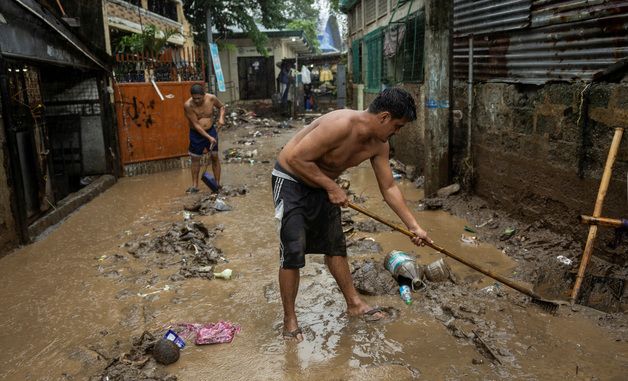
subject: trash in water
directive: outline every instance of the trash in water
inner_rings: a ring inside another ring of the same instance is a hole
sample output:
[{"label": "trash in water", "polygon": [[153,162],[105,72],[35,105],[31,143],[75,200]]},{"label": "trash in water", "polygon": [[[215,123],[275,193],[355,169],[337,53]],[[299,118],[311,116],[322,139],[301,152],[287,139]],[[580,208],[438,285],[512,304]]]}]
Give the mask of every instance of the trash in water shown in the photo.
[{"label": "trash in water", "polygon": [[474,226],[477,228],[481,228],[494,221],[493,220],[491,217],[490,219],[480,224]]},{"label": "trash in water", "polygon": [[241,329],[239,325],[224,321],[220,321],[217,323],[208,323],[204,324],[190,323],[180,323],[176,325],[184,329],[178,335],[186,337],[196,336],[195,341],[196,345],[224,343],[228,343],[232,342],[236,334],[240,332]]},{"label": "trash in water", "polygon": [[440,282],[445,281],[449,279],[451,273],[449,268],[443,259],[441,258],[425,267],[425,275],[428,280],[432,282]]},{"label": "trash in water", "polygon": [[186,345],[184,340],[172,330],[168,330],[166,334],[165,333],[164,338],[173,342],[181,349],[183,349]]},{"label": "trash in water", "polygon": [[500,240],[504,241],[509,239],[515,234],[516,230],[516,228],[510,227],[504,230],[500,237]]},{"label": "trash in water", "polygon": [[501,292],[501,288],[499,283],[496,282],[491,285],[483,288],[480,291],[491,294],[495,294],[499,295]]},{"label": "trash in water", "polygon": [[162,292],[162,291],[166,291],[170,290],[170,286],[168,284],[161,289],[152,292],[146,293],[137,293],[137,296],[142,297],[144,297]]},{"label": "trash in water", "polygon": [[476,236],[470,236],[463,234],[461,234],[460,241],[466,244],[473,245],[478,245],[477,238]]},{"label": "trash in water", "polygon": [[560,255],[556,257],[558,261],[562,263],[563,264],[567,265],[571,265],[572,264],[572,260],[562,255]]},{"label": "trash in water", "polygon": [[410,287],[406,285],[402,285],[399,287],[399,291],[401,299],[403,300],[406,305],[411,305],[412,303],[412,295],[411,297]]},{"label": "trash in water", "polygon": [[472,228],[466,225],[464,227],[465,232],[466,231],[472,233],[476,233],[476,231]]},{"label": "trash in water", "polygon": [[187,211],[185,211],[183,212],[184,220],[186,220],[186,221],[191,219],[191,213]]},{"label": "trash in water", "polygon": [[393,250],[386,255],[384,259],[384,268],[389,271],[398,282],[400,277],[407,278],[410,282],[413,291],[417,291],[427,287],[423,281],[423,272],[421,267],[415,264],[415,259],[406,253],[398,250]]},{"label": "trash in water", "polygon": [[232,207],[225,203],[225,201],[221,199],[216,199],[215,203],[214,204],[214,209],[218,211],[228,211],[232,210]]},{"label": "trash in water", "polygon": [[232,273],[233,271],[230,269],[226,269],[219,273],[214,273],[214,277],[217,278],[228,280],[231,279]]}]

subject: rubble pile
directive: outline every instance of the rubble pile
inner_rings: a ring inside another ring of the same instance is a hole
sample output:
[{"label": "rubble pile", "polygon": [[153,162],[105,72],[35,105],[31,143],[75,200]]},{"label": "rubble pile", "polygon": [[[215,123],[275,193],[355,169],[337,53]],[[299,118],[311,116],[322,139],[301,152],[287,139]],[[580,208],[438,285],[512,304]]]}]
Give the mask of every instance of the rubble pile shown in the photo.
[{"label": "rubble pile", "polygon": [[218,212],[230,211],[233,208],[226,202],[225,198],[244,195],[248,193],[248,188],[245,186],[233,187],[227,186],[223,186],[220,190],[218,194],[198,195],[192,197],[186,201],[183,207],[185,211],[197,213],[201,215],[212,215]]},{"label": "rubble pile", "polygon": [[155,238],[126,243],[127,251],[137,258],[154,262],[161,268],[173,265],[180,264],[179,274],[184,277],[200,277],[210,279],[214,277],[212,268],[219,260],[224,259],[220,250],[214,246],[215,232],[223,229],[220,225],[210,232],[203,223],[186,221],[173,224],[165,233]]},{"label": "rubble pile", "polygon": [[158,340],[155,335],[145,330],[140,337],[133,338],[131,351],[123,353],[107,359],[109,363],[102,372],[89,378],[90,381],[114,380],[141,380],[164,381],[176,381],[177,377],[169,374],[165,371],[163,366],[159,364],[151,355],[154,347]]}]

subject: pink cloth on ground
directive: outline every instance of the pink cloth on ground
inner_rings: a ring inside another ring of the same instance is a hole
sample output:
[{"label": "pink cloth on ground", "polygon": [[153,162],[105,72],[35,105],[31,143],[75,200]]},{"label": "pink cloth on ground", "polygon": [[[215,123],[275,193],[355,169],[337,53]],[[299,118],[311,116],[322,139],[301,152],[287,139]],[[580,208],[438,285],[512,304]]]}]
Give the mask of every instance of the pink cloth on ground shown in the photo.
[{"label": "pink cloth on ground", "polygon": [[223,343],[229,343],[233,341],[235,334],[240,332],[241,329],[239,325],[224,321],[220,321],[217,323],[208,323],[204,324],[192,323],[178,323],[177,326],[184,329],[178,335],[189,338],[192,334],[196,334],[195,344],[199,345]]}]

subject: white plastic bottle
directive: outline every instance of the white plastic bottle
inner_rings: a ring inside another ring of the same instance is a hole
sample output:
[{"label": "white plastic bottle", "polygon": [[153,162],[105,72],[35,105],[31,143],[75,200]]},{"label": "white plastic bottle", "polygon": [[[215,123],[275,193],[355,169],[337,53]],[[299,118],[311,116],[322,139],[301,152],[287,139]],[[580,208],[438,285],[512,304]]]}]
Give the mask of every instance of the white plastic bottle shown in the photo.
[{"label": "white plastic bottle", "polygon": [[409,286],[405,285],[401,285],[399,288],[400,298],[404,301],[406,305],[411,305],[412,303],[411,291]]}]

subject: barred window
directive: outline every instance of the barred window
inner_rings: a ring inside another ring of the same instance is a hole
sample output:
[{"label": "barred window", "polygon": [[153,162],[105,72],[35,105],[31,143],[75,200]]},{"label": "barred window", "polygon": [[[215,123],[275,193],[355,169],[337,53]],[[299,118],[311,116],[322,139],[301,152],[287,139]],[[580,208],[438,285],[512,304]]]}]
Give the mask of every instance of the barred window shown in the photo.
[{"label": "barred window", "polygon": [[412,81],[414,82],[423,80],[423,58],[424,44],[425,22],[423,11],[421,12],[405,22],[406,28],[406,32],[403,45],[404,55],[403,59],[402,80],[405,81]]},{"label": "barred window", "polygon": [[375,21],[376,19],[376,0],[365,0],[364,7],[364,13],[365,23],[368,24]]}]

